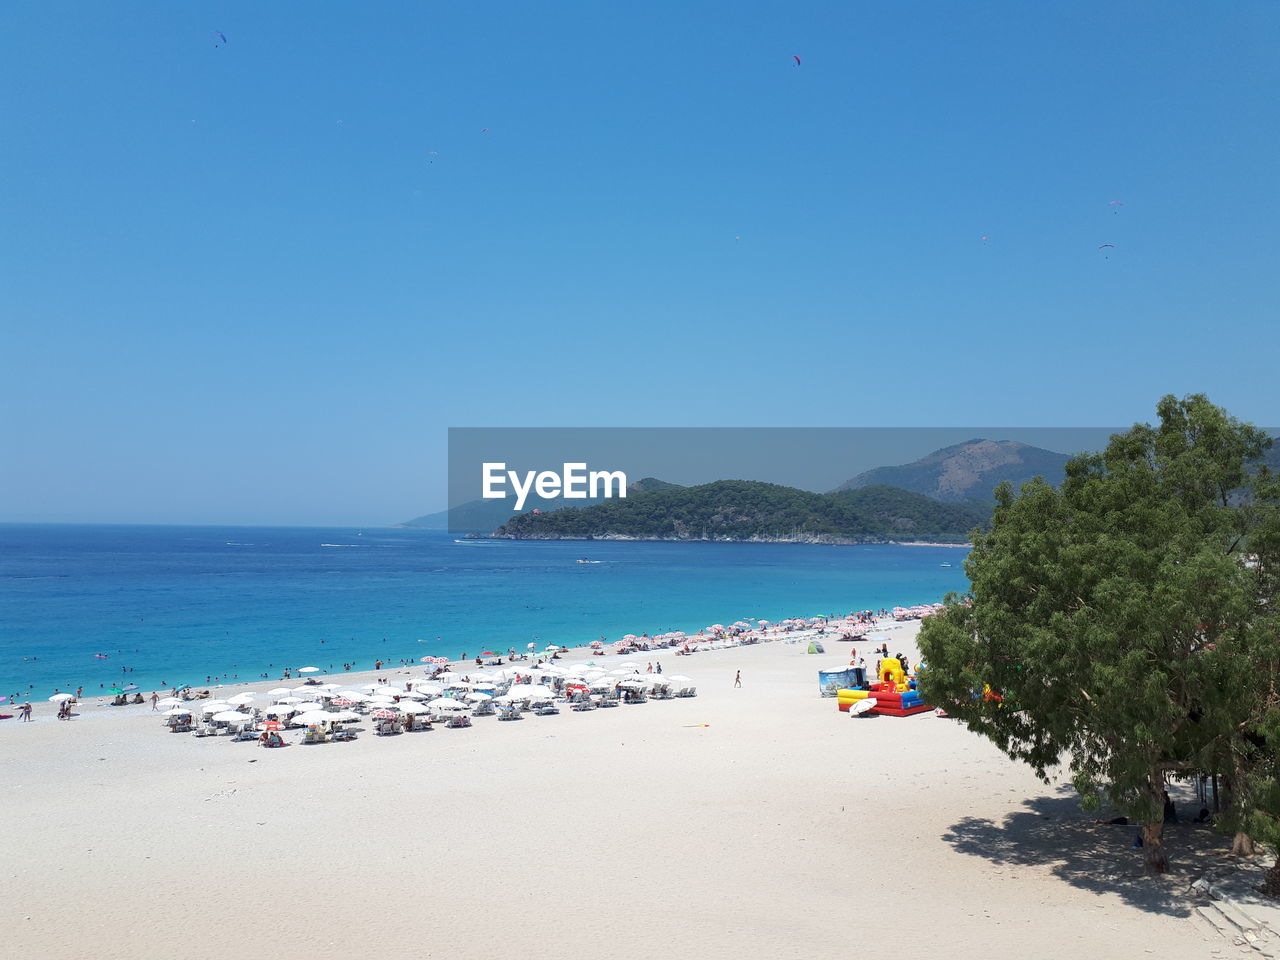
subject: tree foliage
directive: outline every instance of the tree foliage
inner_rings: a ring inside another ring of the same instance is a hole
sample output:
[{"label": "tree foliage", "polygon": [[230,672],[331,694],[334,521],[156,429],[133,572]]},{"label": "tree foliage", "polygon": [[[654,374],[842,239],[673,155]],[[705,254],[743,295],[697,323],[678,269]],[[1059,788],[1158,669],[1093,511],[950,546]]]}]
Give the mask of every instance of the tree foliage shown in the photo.
[{"label": "tree foliage", "polygon": [[1162,871],[1168,864],[1161,844],[1162,793],[1168,774],[1216,770],[1239,756],[1242,726],[1259,720],[1264,685],[1259,671],[1277,664],[1275,490],[1268,471],[1249,472],[1271,442],[1198,395],[1160,401],[1158,426],[1140,425],[1113,437],[1105,451],[1078,456],[1069,463],[1060,489],[1035,480],[1017,494],[1000,487],[991,529],[979,535],[965,565],[973,588],[971,598],[949,598],[946,612],[924,623],[919,642],[926,663],[923,691],[1011,756],[1030,764],[1043,779],[1064,759],[1088,807],[1105,800],[1143,825],[1148,868]]}]

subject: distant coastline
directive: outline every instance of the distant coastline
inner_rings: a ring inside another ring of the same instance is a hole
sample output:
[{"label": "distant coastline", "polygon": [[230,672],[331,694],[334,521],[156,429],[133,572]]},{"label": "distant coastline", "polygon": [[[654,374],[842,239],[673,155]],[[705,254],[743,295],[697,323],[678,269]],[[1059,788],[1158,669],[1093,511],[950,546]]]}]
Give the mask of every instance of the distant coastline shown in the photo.
[{"label": "distant coastline", "polygon": [[818,534],[805,534],[785,537],[756,535],[748,537],[671,537],[613,534],[586,535],[578,536],[555,534],[538,535],[486,534],[467,533],[463,538],[473,540],[599,542],[721,543],[765,543],[831,545],[870,545],[924,547],[970,548],[971,543],[916,541],[901,541],[872,538],[849,538]]}]

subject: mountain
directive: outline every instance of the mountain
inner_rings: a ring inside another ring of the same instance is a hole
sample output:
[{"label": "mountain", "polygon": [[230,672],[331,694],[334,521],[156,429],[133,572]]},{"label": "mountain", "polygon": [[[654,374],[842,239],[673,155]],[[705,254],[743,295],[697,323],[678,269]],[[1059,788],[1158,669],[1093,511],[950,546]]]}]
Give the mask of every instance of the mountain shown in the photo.
[{"label": "mountain", "polygon": [[878,485],[887,485],[922,494],[943,502],[978,500],[988,504],[995,486],[1002,481],[1009,481],[1016,489],[1037,475],[1054,485],[1061,483],[1069,456],[1014,441],[997,441],[975,439],[938,450],[910,464],[876,468],[860,474],[836,488],[836,492]]},{"label": "mountain", "polygon": [[[460,505],[453,509],[421,516],[399,524],[400,527],[467,532],[490,532],[515,516],[510,499],[477,499]],[[531,494],[525,504],[526,511],[537,509],[549,512],[565,509],[576,509],[602,502],[600,498],[579,501],[580,506],[568,507],[564,499],[544,499]],[[678,485],[647,476],[628,485],[628,497],[639,493],[667,489],[679,489]]]},{"label": "mountain", "polygon": [[768,540],[847,543],[916,540],[935,542],[967,542],[971,530],[988,522],[991,511],[975,504],[944,504],[921,494],[885,486],[823,494],[767,483],[733,480],[695,486],[660,489],[577,509],[565,509],[539,514],[527,513],[511,518],[494,532],[495,537],[518,539]]}]

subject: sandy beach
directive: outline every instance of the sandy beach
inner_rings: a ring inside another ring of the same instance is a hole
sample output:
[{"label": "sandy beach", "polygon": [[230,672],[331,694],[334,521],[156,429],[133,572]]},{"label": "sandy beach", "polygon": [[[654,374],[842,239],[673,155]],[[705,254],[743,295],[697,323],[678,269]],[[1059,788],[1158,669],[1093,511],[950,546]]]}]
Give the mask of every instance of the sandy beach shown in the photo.
[{"label": "sandy beach", "polygon": [[[665,670],[695,678],[698,697],[504,723],[478,717],[473,727],[274,750],[226,739],[169,734],[149,704],[119,708],[84,706],[73,722],[56,722],[53,704],[39,703],[36,722],[0,726],[6,783],[0,838],[8,896],[0,912],[7,948],[25,956],[153,957],[238,952],[289,959],[362,956],[484,958],[512,952],[524,957],[817,957],[868,950],[908,957],[988,958],[994,953],[1051,958],[1206,957],[1232,949],[1192,924],[1187,890],[1190,849],[1222,846],[1204,827],[1171,828],[1175,873],[1156,881],[1143,876],[1129,828],[1094,826],[1065,786],[1046,786],[953,721],[934,717],[850,719],[818,695],[817,670],[847,664],[851,643],[827,640],[825,655],[807,655],[804,644],[773,642],[681,657],[659,654]],[[872,634],[914,655],[914,622]],[[222,688],[220,694],[279,686],[273,681]]]}]

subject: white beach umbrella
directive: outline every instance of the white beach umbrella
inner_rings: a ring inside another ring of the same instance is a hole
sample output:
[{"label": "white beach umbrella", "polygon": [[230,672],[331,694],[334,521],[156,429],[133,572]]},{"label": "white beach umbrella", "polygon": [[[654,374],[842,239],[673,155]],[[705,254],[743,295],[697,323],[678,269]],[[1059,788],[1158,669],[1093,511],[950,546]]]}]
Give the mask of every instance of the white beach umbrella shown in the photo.
[{"label": "white beach umbrella", "polygon": [[299,712],[305,713],[312,711],[324,711],[324,705],[317,702],[304,702],[296,705],[295,709]]},{"label": "white beach umbrella", "polygon": [[234,696],[227,699],[227,702],[232,704],[243,705],[253,702],[255,698],[252,694],[246,692]]},{"label": "white beach umbrella", "polygon": [[249,715],[233,710],[228,710],[219,712],[213,715],[212,720],[219,722],[235,723],[244,722],[252,719]]},{"label": "white beach umbrella", "polygon": [[419,681],[414,684],[414,688],[415,692],[420,692],[427,695],[437,695],[443,692],[444,687],[441,683],[434,681]]},{"label": "white beach umbrella", "polygon": [[351,711],[340,710],[329,714],[329,719],[334,722],[354,722],[362,719],[360,715]]},{"label": "white beach umbrella", "polygon": [[196,708],[199,713],[204,714],[208,714],[218,712],[227,709],[229,705],[224,701],[205,701]]},{"label": "white beach umbrella", "polygon": [[320,711],[311,711],[300,713],[292,718],[292,722],[299,724],[308,726],[312,725],[332,722],[332,715],[322,710]]},{"label": "white beach umbrella", "polygon": [[158,699],[155,705],[160,708],[164,708],[181,706],[183,702],[178,698],[172,697]]},{"label": "white beach umbrella", "polygon": [[478,703],[485,702],[494,698],[487,694],[479,692],[473,692],[466,695],[466,700]]},{"label": "white beach umbrella", "polygon": [[357,702],[364,702],[369,699],[369,694],[355,690],[342,690],[337,692],[336,698],[343,698]]},{"label": "white beach umbrella", "polygon": [[175,707],[160,714],[163,716],[190,716],[192,712],[191,710],[186,708]]},{"label": "white beach umbrella", "polygon": [[73,694],[65,693],[60,693],[47,698],[51,702],[62,702],[68,700],[74,700],[75,698]]},{"label": "white beach umbrella", "polygon": [[292,689],[290,694],[307,699],[311,699],[316,695],[318,688],[313,686],[301,686]]},{"label": "white beach umbrella", "polygon": [[300,674],[307,673],[313,673],[320,672],[320,668],[313,666],[307,666],[305,667],[299,668],[297,672]]},{"label": "white beach umbrella", "polygon": [[279,697],[276,701],[277,704],[285,705],[289,705],[303,702],[303,698],[291,695],[287,696]]},{"label": "white beach umbrella", "polygon": [[432,712],[432,707],[430,705],[410,701],[400,703],[395,705],[395,709],[406,715],[414,715]]},{"label": "white beach umbrella", "polygon": [[342,684],[334,683],[319,684],[315,689],[326,691],[334,691],[340,689],[341,685]]},{"label": "white beach umbrella", "polygon": [[267,696],[277,697],[290,695],[292,692],[291,688],[279,687],[266,692]]},{"label": "white beach umbrella", "polygon": [[465,711],[470,709],[466,704],[460,701],[447,698],[441,698],[431,702],[428,706],[436,711],[455,712]]},{"label": "white beach umbrella", "polygon": [[438,681],[452,681],[458,679],[460,675],[458,673],[451,671],[446,671],[439,674],[434,678]]}]

